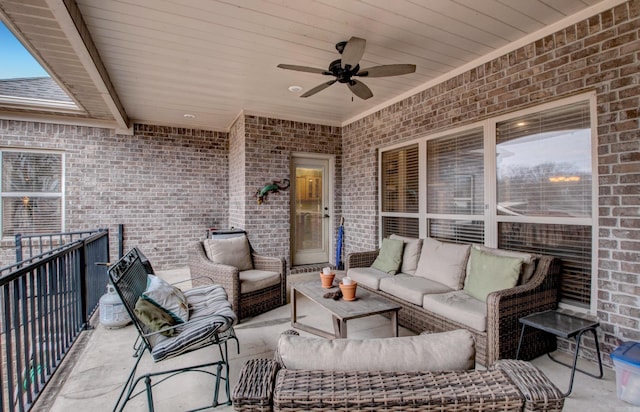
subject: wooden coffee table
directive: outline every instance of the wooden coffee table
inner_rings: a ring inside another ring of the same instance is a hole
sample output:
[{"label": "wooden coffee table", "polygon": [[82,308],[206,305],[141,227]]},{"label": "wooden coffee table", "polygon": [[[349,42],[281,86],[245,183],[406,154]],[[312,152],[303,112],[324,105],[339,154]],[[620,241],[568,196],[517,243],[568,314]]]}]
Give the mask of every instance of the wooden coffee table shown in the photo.
[{"label": "wooden coffee table", "polygon": [[[337,292],[339,288],[335,287],[328,289],[323,289],[319,280],[291,285],[291,327],[299,329],[320,336],[328,338],[347,338],[347,321],[353,319],[375,315],[389,313],[391,318],[392,335],[398,337],[398,329],[397,314],[401,306],[380,297],[361,288],[356,290],[356,301],[336,300],[322,297],[328,292]],[[301,324],[297,319],[297,300],[299,295],[303,295],[331,313],[334,332],[328,332],[309,325]]]}]

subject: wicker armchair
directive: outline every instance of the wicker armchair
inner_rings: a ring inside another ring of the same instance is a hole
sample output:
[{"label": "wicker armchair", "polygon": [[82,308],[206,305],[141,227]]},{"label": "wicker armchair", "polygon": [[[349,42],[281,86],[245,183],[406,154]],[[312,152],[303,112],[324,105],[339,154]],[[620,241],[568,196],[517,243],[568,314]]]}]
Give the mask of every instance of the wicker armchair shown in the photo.
[{"label": "wicker armchair", "polygon": [[[193,287],[211,284],[221,284],[226,292],[239,321],[265,312],[286,304],[286,275],[284,259],[259,255],[252,250],[253,271],[241,271],[236,267],[213,262],[208,258],[204,248],[203,241],[197,241],[188,246],[188,262]],[[279,274],[279,282],[265,287],[259,286],[256,290],[255,284],[259,284],[260,280],[251,277],[258,271],[275,272]],[[255,287],[246,287],[253,282]]]}]

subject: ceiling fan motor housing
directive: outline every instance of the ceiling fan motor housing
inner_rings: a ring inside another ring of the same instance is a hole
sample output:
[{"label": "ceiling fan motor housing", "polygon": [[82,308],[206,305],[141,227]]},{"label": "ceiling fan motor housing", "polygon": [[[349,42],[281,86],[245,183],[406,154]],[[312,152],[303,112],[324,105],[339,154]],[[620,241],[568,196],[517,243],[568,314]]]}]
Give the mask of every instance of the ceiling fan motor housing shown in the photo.
[{"label": "ceiling fan motor housing", "polygon": [[357,73],[360,67],[358,63],[353,69],[348,66],[349,70],[342,68],[341,59],[338,59],[330,63],[328,70],[337,78],[338,82],[343,83],[348,83],[351,79],[351,77]]}]

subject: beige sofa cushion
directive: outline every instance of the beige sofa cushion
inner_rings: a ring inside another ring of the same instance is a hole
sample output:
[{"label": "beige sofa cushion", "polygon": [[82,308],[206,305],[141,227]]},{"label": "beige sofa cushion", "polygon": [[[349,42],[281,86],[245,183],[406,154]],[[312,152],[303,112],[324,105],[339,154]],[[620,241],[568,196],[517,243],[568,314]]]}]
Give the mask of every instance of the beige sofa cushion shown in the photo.
[{"label": "beige sofa cushion", "polygon": [[425,295],[423,299],[423,307],[429,311],[478,331],[482,332],[486,331],[487,317],[487,307],[486,303],[474,298],[462,290],[440,294],[433,294]]},{"label": "beige sofa cushion", "polygon": [[399,274],[393,277],[385,278],[380,279],[379,289],[404,300],[422,307],[424,294],[443,293],[453,290],[447,286],[429,279],[417,276],[413,276],[404,274]]},{"label": "beige sofa cushion", "polygon": [[422,239],[406,237],[393,234],[390,237],[390,239],[395,239],[404,241],[404,248],[401,265],[400,272],[412,275],[414,275],[416,271],[419,259],[422,246]]},{"label": "beige sofa cushion", "polygon": [[410,371],[441,371],[468,370],[474,368],[475,346],[473,335],[469,331],[461,329],[447,332],[405,337],[362,339],[338,339],[330,340],[292,335],[281,335],[276,350],[285,368],[302,370],[381,371],[399,372]]},{"label": "beige sofa cushion", "polygon": [[252,269],[251,270],[241,271],[239,272],[240,286],[240,293],[244,294],[280,284],[280,274],[276,272]]},{"label": "beige sofa cushion", "polygon": [[432,238],[425,238],[423,242],[421,253],[416,272],[416,276],[420,276],[445,285],[454,290],[459,290],[462,286],[464,273],[470,246],[467,244],[455,244],[442,242]]},{"label": "beige sofa cushion", "polygon": [[368,287],[377,291],[379,288],[380,279],[391,277],[394,276],[374,268],[368,267],[359,267],[357,268],[350,268],[348,271],[348,276],[360,284]]},{"label": "beige sofa cushion", "polygon": [[224,238],[206,239],[202,242],[207,256],[210,260],[216,263],[237,267],[239,271],[249,270],[253,269],[250,247],[246,236],[240,236],[238,237]]},{"label": "beige sofa cushion", "polygon": [[[513,257],[522,259],[523,264],[520,276],[518,281],[518,285],[526,284],[532,277],[535,271],[538,258],[530,253],[507,250],[504,249],[492,248],[482,245],[474,244],[472,248],[488,253],[500,256]],[[468,267],[469,263],[467,263],[467,274],[468,272]]]}]

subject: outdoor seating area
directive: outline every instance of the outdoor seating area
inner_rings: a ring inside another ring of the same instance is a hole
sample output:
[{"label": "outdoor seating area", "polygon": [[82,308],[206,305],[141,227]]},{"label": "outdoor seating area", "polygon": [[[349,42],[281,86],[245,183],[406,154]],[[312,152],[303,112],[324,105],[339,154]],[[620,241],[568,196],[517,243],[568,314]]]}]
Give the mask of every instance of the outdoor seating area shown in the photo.
[{"label": "outdoor seating area", "polygon": [[[132,344],[138,333],[132,325],[110,329],[97,322],[95,329],[87,333],[85,340],[74,347],[73,358],[77,360],[61,386],[54,380],[44,393],[40,404],[43,409],[58,412],[70,410],[104,410],[106,405],[114,405],[133,361],[130,356]],[[229,354],[230,383],[233,392],[240,380],[241,371],[249,361],[259,359],[274,360],[280,336],[291,328],[291,308],[290,303],[246,320],[234,327],[239,342],[240,352],[236,352],[233,347]],[[632,406],[618,399],[616,393],[615,373],[611,368],[605,368],[605,377],[599,380],[580,373],[576,373],[574,388],[571,396],[565,399],[563,411],[629,411]],[[153,393],[157,411],[185,410],[195,407],[210,398],[215,380],[184,374],[160,385]],[[390,337],[389,320],[382,315],[350,320],[349,336],[354,339],[378,339]],[[322,329],[332,329],[332,320],[328,313],[317,308],[316,304],[301,296],[297,315],[306,322]],[[557,388],[564,388],[569,378],[570,369],[555,363],[544,355],[531,361]],[[205,349],[163,361],[164,367],[178,367],[185,364],[201,362],[213,356],[217,356],[214,348]],[[158,272],[158,276],[170,283],[188,284],[190,276],[187,268],[181,270]],[[146,410],[146,398],[142,395],[131,400],[125,410]],[[292,275],[289,284],[307,283],[316,279],[320,286],[318,275]],[[155,371],[159,367],[147,358],[141,362],[142,367]],[[398,334],[402,337],[417,336],[414,332],[400,326]],[[557,350],[553,356],[566,361],[571,359],[569,355]],[[316,336],[299,330],[300,337],[322,340]],[[234,411],[234,405],[222,405],[214,410]],[[580,360],[580,365],[587,369],[595,367],[584,360]],[[482,371],[486,369],[476,364],[475,370]],[[225,396],[220,388],[220,400]]]}]

